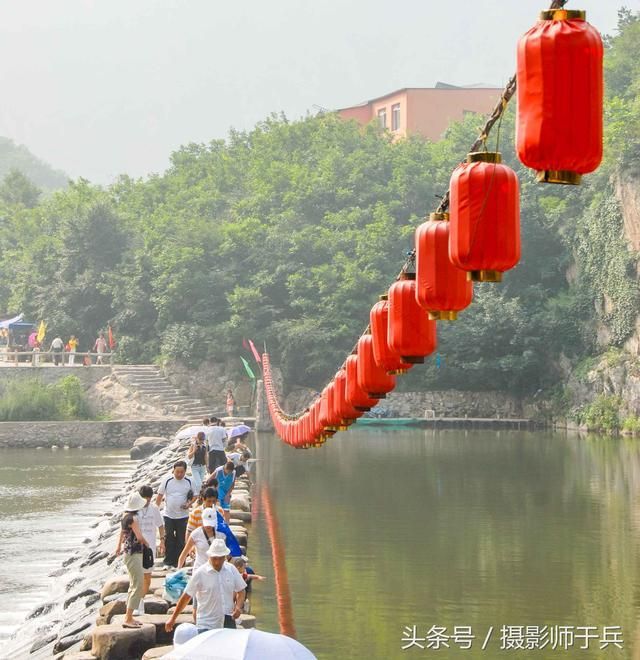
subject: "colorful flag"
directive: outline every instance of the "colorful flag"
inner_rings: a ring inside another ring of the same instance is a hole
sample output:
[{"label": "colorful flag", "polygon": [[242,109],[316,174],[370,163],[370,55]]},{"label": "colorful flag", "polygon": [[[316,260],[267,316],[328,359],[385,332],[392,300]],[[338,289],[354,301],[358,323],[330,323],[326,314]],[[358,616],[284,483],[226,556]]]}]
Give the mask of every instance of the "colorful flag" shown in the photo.
[{"label": "colorful flag", "polygon": [[43,320],[41,320],[37,333],[37,339],[38,343],[42,343],[44,340],[46,335],[46,331],[47,325]]},{"label": "colorful flag", "polygon": [[116,345],[115,339],[114,338],[112,329],[110,325],[108,325],[108,342],[109,348],[112,352],[113,351]]},{"label": "colorful flag", "polygon": [[261,358],[252,340],[249,340],[249,344],[252,352],[257,363],[261,365]]},{"label": "colorful flag", "polygon": [[242,345],[244,349],[248,351],[250,350],[249,345],[246,339],[244,337],[242,340]]},{"label": "colorful flag", "polygon": [[248,376],[253,380],[255,380],[255,375],[247,361],[241,355],[240,358],[243,364]]}]

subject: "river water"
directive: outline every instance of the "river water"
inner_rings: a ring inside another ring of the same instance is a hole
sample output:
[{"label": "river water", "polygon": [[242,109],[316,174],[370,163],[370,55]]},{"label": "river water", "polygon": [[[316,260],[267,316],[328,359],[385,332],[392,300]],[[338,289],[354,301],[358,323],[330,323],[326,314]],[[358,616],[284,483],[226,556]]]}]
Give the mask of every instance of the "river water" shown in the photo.
[{"label": "river water", "polygon": [[[352,428],[317,450],[293,450],[266,433],[253,443],[257,458],[253,507],[257,515],[249,535],[250,564],[268,579],[255,585],[251,608],[263,630],[292,632],[322,660],[421,658],[632,658],[640,632],[637,611],[640,600],[640,573],[637,560],[640,535],[640,445],[638,441],[546,433],[407,430],[394,432]],[[1,542],[0,547],[0,622],[5,632],[45,595],[51,581],[46,576],[83,537],[82,528],[110,497],[130,465],[120,452],[39,452],[37,469],[29,465],[34,453],[2,450],[0,477]],[[15,557],[30,546],[33,560],[23,571],[15,569]],[[46,543],[37,542],[33,534],[46,535]]]},{"label": "river water", "polygon": [[128,458],[128,451],[116,450],[24,450],[3,448],[0,452],[0,638],[7,637],[34,607],[56,594],[56,580],[48,575],[59,568],[62,562],[77,550],[91,531],[89,526],[108,508],[113,495],[121,491],[122,483],[131,472],[134,465]]}]

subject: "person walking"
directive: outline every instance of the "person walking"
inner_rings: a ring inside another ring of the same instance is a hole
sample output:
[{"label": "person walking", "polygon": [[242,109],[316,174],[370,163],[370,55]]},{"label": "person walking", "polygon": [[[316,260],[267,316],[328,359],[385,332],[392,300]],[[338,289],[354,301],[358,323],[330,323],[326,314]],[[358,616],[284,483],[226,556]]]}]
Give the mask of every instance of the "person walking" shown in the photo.
[{"label": "person walking", "polygon": [[[157,555],[163,556],[164,552],[164,543],[165,532],[163,516],[157,506],[151,502],[153,495],[153,491],[152,487],[148,485],[144,485],[139,490],[139,494],[143,497],[146,502],[145,506],[138,511],[138,519],[141,531],[153,553],[154,564]],[[144,573],[143,594],[137,609],[141,614],[144,614],[144,598],[149,592],[153,567],[143,569]],[[157,541],[158,533],[160,538],[159,546],[157,546]]]},{"label": "person walking", "polygon": [[226,392],[226,406],[227,416],[231,417],[235,416],[236,410],[236,402],[231,388],[228,388]]},{"label": "person walking", "polygon": [[193,439],[188,451],[187,457],[191,464],[191,468],[194,493],[199,493],[201,489],[202,484],[208,475],[207,470],[207,461],[208,455],[206,443],[205,433],[201,430]]},{"label": "person walking", "polygon": [[78,341],[74,335],[71,336],[67,344],[69,353],[69,360],[68,362],[69,366],[74,366],[75,362],[75,355],[77,351]]},{"label": "person walking", "polygon": [[230,520],[230,506],[231,496],[235,483],[235,466],[233,461],[228,461],[224,466],[220,466],[213,472],[213,476],[218,480],[218,493],[219,503],[224,511],[224,519],[227,524]]},{"label": "person walking", "polygon": [[100,332],[98,337],[94,343],[93,352],[97,353],[96,364],[103,364],[103,356],[107,351],[107,342],[104,336],[104,332]]},{"label": "person walking", "polygon": [[224,628],[236,628],[235,621],[241,614],[244,603],[246,584],[237,569],[225,560],[231,552],[223,539],[214,539],[207,552],[208,562],[195,570],[169,619],[165,624],[166,633],[171,633],[178,617],[193,596],[197,598],[197,614],[196,623],[199,633],[214,629]]},{"label": "person walking", "polygon": [[64,344],[61,338],[57,335],[52,342],[50,348],[50,352],[52,355],[52,357],[55,366],[62,365],[63,360],[62,356],[64,348]]},{"label": "person walking", "polygon": [[217,467],[224,465],[226,461],[226,455],[224,450],[227,437],[225,428],[221,425],[221,421],[216,417],[212,417],[210,423],[207,433],[208,461],[209,472],[213,473]]},{"label": "person walking", "polygon": [[175,567],[185,543],[185,537],[190,505],[194,498],[194,494],[191,481],[186,475],[187,464],[181,459],[174,464],[172,473],[161,480],[156,499],[156,506],[160,507],[164,497],[165,503],[164,515],[165,531],[165,565]]},{"label": "person walking", "polygon": [[142,532],[139,524],[138,511],[146,505],[145,499],[139,493],[134,491],[129,495],[121,522],[121,529],[115,553],[117,557],[124,551],[124,561],[129,577],[129,588],[127,598],[125,617],[122,625],[126,628],[139,628],[142,624],[133,618],[133,612],[138,606],[143,595],[144,582],[143,563],[143,547],[149,545]]}]

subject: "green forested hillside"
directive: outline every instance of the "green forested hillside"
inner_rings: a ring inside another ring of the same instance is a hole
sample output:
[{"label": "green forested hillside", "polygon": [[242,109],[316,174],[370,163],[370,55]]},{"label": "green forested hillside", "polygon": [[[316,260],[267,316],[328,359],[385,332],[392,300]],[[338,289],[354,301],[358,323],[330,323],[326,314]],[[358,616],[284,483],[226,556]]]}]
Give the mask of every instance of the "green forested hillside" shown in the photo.
[{"label": "green forested hillside", "polygon": [[4,179],[11,171],[17,171],[29,179],[31,183],[46,192],[65,188],[68,181],[68,176],[61,171],[54,169],[49,165],[32,154],[25,146],[16,144],[9,138],[0,136],[0,179]]},{"label": "green forested hillside", "polygon": [[[172,155],[170,170],[142,181],[124,177],[104,191],[81,180],[32,208],[3,194],[0,212],[0,309],[21,310],[33,319],[46,318],[54,332],[79,334],[86,347],[96,330],[111,321],[119,337],[122,359],[148,361],[160,354],[191,360],[237,355],[244,337],[266,342],[275,362],[284,368],[285,382],[319,386],[340,364],[367,323],[369,309],[394,278],[411,246],[414,229],[446,190],[451,170],[463,159],[483,120],[473,116],[452,127],[444,140],[434,144],[417,137],[395,143],[373,126],[364,130],[329,114],[292,122],[274,115],[248,132],[232,132],[226,141],[187,145]],[[634,267],[637,255],[628,252],[612,181],[620,167],[632,172],[640,162],[640,19],[627,12],[620,12],[620,34],[607,40],[607,161],[578,188],[542,186],[515,159],[513,149],[514,108],[510,108],[501,126],[499,148],[521,178],[523,253],[521,264],[499,284],[476,285],[474,303],[455,323],[439,324],[440,369],[433,360],[404,378],[402,387],[496,388],[525,393],[551,387],[558,381],[561,355],[575,363],[597,350],[595,328],[598,320],[611,326],[610,344],[621,345],[632,331],[639,297]]]}]

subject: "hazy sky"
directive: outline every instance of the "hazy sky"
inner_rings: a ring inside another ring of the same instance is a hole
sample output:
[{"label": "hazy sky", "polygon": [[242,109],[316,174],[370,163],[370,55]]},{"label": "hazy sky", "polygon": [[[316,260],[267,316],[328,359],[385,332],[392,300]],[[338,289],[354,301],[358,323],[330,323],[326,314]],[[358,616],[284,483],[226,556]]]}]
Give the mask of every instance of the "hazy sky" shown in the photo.
[{"label": "hazy sky", "polygon": [[[457,84],[484,82],[502,85],[514,70],[516,40],[535,20],[539,10],[549,5],[547,0],[238,0],[229,3],[218,0],[0,0],[0,74],[1,78],[0,133],[28,146],[35,154],[69,174],[108,184],[119,172],[139,176],[166,169],[170,152],[180,145],[224,137],[230,127],[248,128],[275,110],[295,119],[316,106],[333,108],[350,105],[405,86],[432,86],[439,80]],[[614,29],[620,4],[640,11],[640,0],[572,0],[567,7],[586,9],[588,20],[606,34]]]}]

